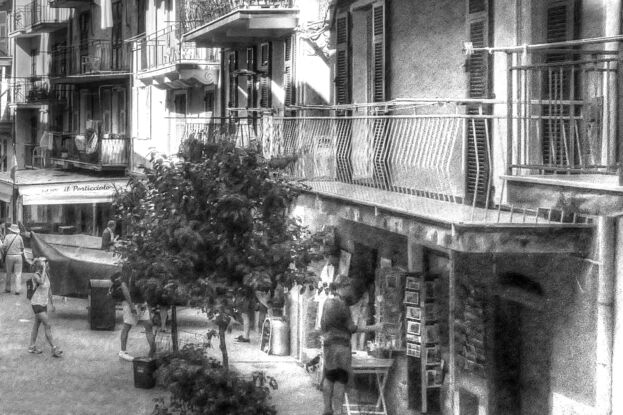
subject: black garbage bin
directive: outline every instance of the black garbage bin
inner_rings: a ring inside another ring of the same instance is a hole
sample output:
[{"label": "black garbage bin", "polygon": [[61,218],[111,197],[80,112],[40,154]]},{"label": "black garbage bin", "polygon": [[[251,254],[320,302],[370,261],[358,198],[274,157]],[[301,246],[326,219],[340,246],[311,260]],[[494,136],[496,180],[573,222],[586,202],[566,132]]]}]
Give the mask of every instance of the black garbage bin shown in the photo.
[{"label": "black garbage bin", "polygon": [[90,328],[93,330],[115,330],[115,302],[113,298],[107,294],[112,284],[111,280],[95,280],[91,279],[89,284],[90,288],[89,297],[89,316]]},{"label": "black garbage bin", "polygon": [[136,388],[149,389],[155,387],[156,380],[154,375],[156,368],[156,363],[155,359],[150,358],[146,357],[138,357],[133,359],[134,384]]}]

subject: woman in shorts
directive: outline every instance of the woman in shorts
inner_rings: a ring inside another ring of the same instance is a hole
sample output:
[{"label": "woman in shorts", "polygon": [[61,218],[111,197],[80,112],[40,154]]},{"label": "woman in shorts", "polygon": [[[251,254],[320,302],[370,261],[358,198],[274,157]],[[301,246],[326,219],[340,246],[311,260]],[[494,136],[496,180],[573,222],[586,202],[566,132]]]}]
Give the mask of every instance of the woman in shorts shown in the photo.
[{"label": "woman in shorts", "polygon": [[28,351],[34,354],[39,354],[43,351],[36,346],[37,337],[38,337],[39,326],[43,323],[46,338],[52,349],[52,357],[61,357],[63,352],[56,346],[55,346],[48,314],[48,303],[52,312],[55,312],[48,273],[48,260],[44,257],[38,257],[33,262],[34,271],[33,280],[35,286],[35,290],[31,299],[31,303],[35,318],[31,334],[30,344]]}]

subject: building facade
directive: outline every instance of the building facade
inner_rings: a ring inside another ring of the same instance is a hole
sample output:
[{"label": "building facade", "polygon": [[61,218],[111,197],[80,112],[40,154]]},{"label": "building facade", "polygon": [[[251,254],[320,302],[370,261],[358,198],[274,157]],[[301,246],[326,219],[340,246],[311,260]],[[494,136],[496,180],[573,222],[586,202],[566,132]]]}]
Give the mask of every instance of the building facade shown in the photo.
[{"label": "building facade", "polygon": [[[313,228],[335,225],[339,248],[351,259],[350,273],[373,299],[383,264],[405,272],[404,305],[401,322],[403,345],[393,352],[394,363],[387,386],[386,397],[390,413],[499,414],[614,414],[623,410],[615,392],[620,385],[621,288],[620,213],[621,209],[619,73],[621,2],[505,0],[501,1],[337,0],[317,6],[261,1],[208,9],[200,25],[187,31],[184,39],[223,48],[221,106],[225,112],[254,121],[261,112],[263,149],[267,155],[290,159],[289,173],[310,186],[294,210]],[[293,324],[293,352],[300,357],[307,351],[306,324]],[[320,11],[312,19],[301,18],[308,7]],[[368,318],[379,318],[371,304]]]}]

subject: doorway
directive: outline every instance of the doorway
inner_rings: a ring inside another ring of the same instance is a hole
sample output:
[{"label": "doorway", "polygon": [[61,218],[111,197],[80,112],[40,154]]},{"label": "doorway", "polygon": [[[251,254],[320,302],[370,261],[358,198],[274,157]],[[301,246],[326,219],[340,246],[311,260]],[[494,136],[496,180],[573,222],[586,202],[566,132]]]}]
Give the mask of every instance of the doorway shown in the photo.
[{"label": "doorway", "polygon": [[495,347],[494,356],[495,362],[496,408],[495,413],[511,415],[541,415],[550,413],[550,396],[551,344],[547,317],[544,311],[533,308],[512,300],[499,297],[496,302],[495,324],[494,328],[495,338]]}]

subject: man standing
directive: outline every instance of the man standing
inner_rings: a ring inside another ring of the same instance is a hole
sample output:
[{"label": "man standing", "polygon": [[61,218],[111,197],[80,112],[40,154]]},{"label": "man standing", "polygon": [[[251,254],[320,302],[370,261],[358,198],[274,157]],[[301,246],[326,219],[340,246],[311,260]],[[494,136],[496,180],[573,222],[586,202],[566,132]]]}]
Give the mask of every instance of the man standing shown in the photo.
[{"label": "man standing", "polygon": [[130,329],[135,325],[142,324],[145,330],[146,337],[150,348],[149,357],[153,357],[156,351],[155,338],[149,310],[146,303],[142,299],[138,290],[131,282],[127,275],[121,276],[121,289],[123,296],[122,306],[123,310],[123,326],[120,339],[121,345],[121,349],[119,353],[119,357],[125,360],[132,361],[133,357],[126,351],[128,336]]},{"label": "man standing", "polygon": [[103,231],[101,245],[101,249],[109,251],[113,248],[116,240],[119,237],[115,235],[114,232],[116,225],[116,221],[110,220],[107,224],[107,228]]},{"label": "man standing", "polygon": [[351,335],[356,332],[371,332],[383,329],[381,324],[357,327],[353,322],[350,310],[346,300],[350,286],[349,277],[339,274],[330,286],[331,295],[325,300],[321,322],[321,327],[323,338],[323,354],[324,364],[323,383],[324,415],[337,415],[342,413],[343,402],[347,384],[352,371],[351,364]]},{"label": "man standing", "polygon": [[21,288],[21,281],[23,262],[24,245],[18,225],[12,224],[9,228],[9,233],[6,237],[3,243],[2,248],[6,254],[5,260],[6,270],[5,293],[11,293],[11,283],[14,276],[15,295],[19,295]]}]

